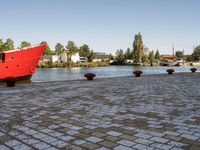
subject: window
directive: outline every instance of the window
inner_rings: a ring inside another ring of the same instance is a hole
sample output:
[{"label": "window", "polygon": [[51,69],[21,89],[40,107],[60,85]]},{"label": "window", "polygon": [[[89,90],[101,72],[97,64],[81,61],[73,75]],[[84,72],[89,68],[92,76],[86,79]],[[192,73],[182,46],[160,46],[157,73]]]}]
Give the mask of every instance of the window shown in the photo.
[{"label": "window", "polygon": [[5,60],[5,53],[0,53],[0,62],[3,62],[4,64]]}]

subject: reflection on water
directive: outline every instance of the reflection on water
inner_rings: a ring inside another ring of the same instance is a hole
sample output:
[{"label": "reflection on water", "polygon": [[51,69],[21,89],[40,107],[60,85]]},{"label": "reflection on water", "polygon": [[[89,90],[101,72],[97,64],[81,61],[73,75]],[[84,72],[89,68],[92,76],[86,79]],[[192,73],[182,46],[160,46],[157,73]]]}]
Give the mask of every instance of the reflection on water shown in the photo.
[{"label": "reflection on water", "polygon": [[[81,68],[38,68],[32,79],[33,82],[49,81],[68,80],[82,79],[84,78],[84,74],[90,72],[95,73],[97,78],[110,77],[130,76],[132,75],[133,71],[138,70],[144,71],[143,72],[143,74],[161,74],[166,73],[166,70],[170,68],[168,67],[156,67],[132,66],[109,66],[107,67],[101,67]],[[192,67],[169,67],[172,68],[176,71],[174,72],[190,72],[190,68]],[[200,67],[195,67],[199,70],[200,70]]]}]

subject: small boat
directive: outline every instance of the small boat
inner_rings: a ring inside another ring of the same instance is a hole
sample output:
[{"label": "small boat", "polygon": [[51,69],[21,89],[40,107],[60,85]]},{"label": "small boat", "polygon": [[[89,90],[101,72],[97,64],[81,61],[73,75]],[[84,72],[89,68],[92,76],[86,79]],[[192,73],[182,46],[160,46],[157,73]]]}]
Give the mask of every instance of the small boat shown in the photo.
[{"label": "small boat", "polygon": [[30,81],[33,74],[35,73],[37,65],[44,50],[46,46],[46,42],[43,42],[39,45],[33,46],[20,49],[5,51],[0,52],[0,80],[1,82],[5,80],[6,78],[11,77],[17,78],[20,81]]}]

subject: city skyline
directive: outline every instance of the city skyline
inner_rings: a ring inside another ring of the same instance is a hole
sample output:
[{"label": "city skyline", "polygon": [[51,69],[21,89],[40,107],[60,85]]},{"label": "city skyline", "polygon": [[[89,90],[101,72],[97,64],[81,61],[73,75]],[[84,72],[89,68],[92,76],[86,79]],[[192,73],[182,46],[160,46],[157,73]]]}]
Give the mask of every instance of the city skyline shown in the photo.
[{"label": "city skyline", "polygon": [[32,44],[36,44],[44,40],[48,42],[51,48],[54,49],[55,44],[59,42],[66,45],[67,41],[72,40],[79,46],[83,44],[87,44],[96,51],[102,51],[114,54],[118,48],[125,50],[129,47],[132,48],[132,44],[134,39],[134,35],[140,32],[143,37],[143,41],[146,47],[150,50],[159,50],[161,54],[172,53],[172,48],[174,44],[175,50],[184,50],[185,54],[191,54],[195,46],[199,45],[200,33],[199,27],[200,25],[200,13],[198,7],[200,3],[198,0],[193,0],[189,1],[185,0],[169,0],[165,1],[153,0],[150,1],[146,0],[137,1],[133,0],[119,1],[121,0],[105,0],[97,1],[87,0],[83,1],[77,0],[73,1],[67,1],[61,0],[57,1],[49,0],[37,1],[39,0],[31,1],[20,0],[15,2],[10,0],[1,2],[2,6],[4,6],[0,11],[2,21],[0,31],[1,35],[0,38],[6,39],[9,38],[13,39],[16,47],[24,40],[31,42]]}]

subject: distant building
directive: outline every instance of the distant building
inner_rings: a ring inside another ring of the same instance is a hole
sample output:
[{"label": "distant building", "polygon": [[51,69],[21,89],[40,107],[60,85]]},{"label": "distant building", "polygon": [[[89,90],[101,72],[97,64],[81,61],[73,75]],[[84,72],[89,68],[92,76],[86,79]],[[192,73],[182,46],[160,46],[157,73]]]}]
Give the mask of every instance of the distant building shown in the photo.
[{"label": "distant building", "polygon": [[71,61],[75,63],[80,62],[80,58],[79,53],[76,53],[72,55],[71,60]]},{"label": "distant building", "polygon": [[103,60],[109,60],[109,54],[107,54],[103,52],[94,52],[94,57],[93,62],[101,62]]},{"label": "distant building", "polygon": [[164,60],[173,60],[174,56],[174,55],[167,54],[163,54],[162,56],[161,54],[161,58]]},{"label": "distant building", "polygon": [[[42,63],[49,62],[50,61],[54,63],[57,62],[67,62],[68,60],[67,54],[65,53],[58,55],[48,55],[42,56],[40,61],[44,62]],[[71,61],[75,63],[80,62],[80,58],[79,53],[76,53],[72,55],[71,60]]]},{"label": "distant building", "polygon": [[125,63],[132,63],[135,62],[131,59],[125,59]]}]

